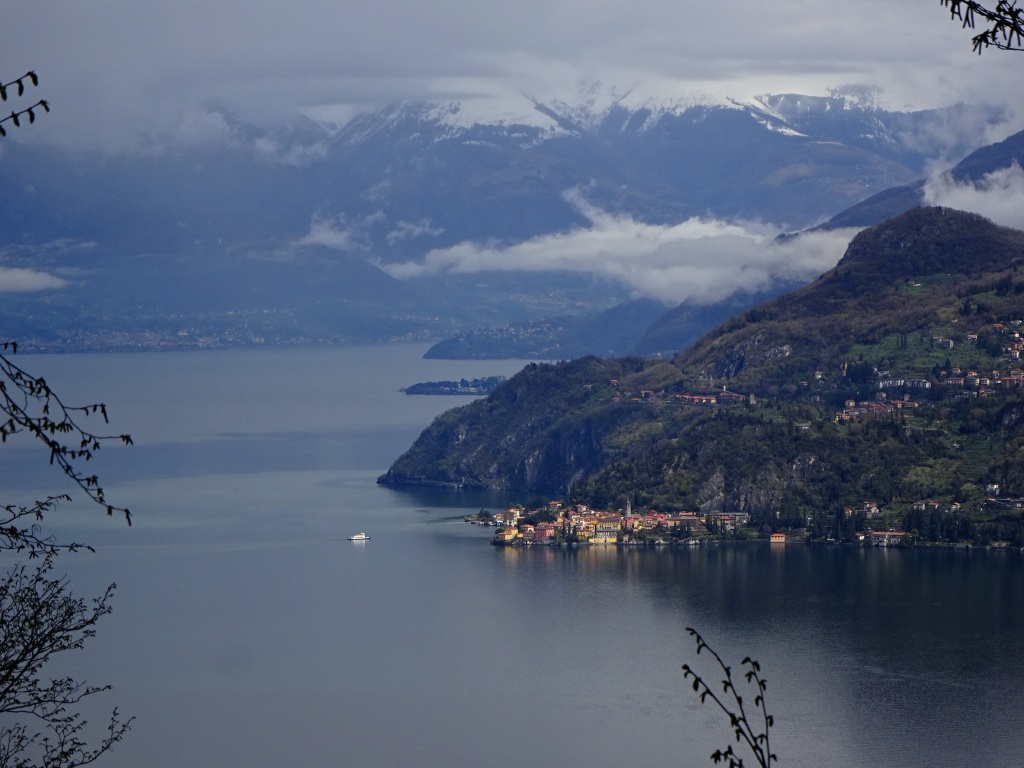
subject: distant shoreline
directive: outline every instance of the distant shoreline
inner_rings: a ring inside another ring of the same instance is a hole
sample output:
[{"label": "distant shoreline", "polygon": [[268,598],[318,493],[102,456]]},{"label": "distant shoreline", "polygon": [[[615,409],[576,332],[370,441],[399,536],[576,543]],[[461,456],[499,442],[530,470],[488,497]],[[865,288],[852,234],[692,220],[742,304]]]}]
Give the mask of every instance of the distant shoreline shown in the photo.
[{"label": "distant shoreline", "polygon": [[400,390],[408,395],[477,396],[489,395],[499,385],[506,380],[506,376],[492,376],[468,380],[464,378],[459,381],[436,381],[417,383]]}]

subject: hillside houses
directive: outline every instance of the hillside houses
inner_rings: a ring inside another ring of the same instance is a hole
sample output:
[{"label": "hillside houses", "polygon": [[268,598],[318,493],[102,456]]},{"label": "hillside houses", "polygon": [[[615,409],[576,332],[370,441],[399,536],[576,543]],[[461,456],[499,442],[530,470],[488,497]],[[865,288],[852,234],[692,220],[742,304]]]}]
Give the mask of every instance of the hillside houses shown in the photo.
[{"label": "hillside houses", "polygon": [[[613,393],[612,402],[632,402],[641,403],[709,406],[748,403],[753,405],[757,403],[755,395],[732,392],[724,387],[719,391],[711,392],[682,392],[658,391],[651,389],[641,389],[633,392],[623,391],[619,379],[610,379],[608,383]],[[584,389],[592,389],[593,385],[584,385]]]},{"label": "hillside houses", "polygon": [[919,407],[919,402],[907,399],[888,401],[859,401],[849,400],[845,401],[843,410],[836,413],[835,420],[840,422],[863,418],[869,418],[901,413],[906,410],[911,410]]},{"label": "hillside houses", "polygon": [[[987,340],[985,349],[1002,349],[1002,356],[992,361],[1001,367],[983,370],[975,359],[971,368],[950,365],[948,359],[944,368],[936,367],[926,374],[922,371],[875,370],[869,386],[875,390],[875,402],[849,402],[834,416],[838,422],[902,412],[920,407],[921,400],[932,401],[944,399],[956,400],[968,397],[986,397],[1024,386],[1024,370],[1019,365],[1024,349],[1024,335],[1016,328],[1023,324],[1019,321],[994,324],[981,332]],[[743,403],[756,404],[755,395],[732,392],[724,387],[720,391],[670,393],[644,389],[629,395],[620,391],[621,398],[639,402],[709,407]],[[971,333],[950,338],[939,334],[929,338],[931,347],[936,350],[956,350],[979,347],[979,333]],[[814,370],[813,376],[799,382],[801,388],[820,391],[824,388],[842,386],[825,370]],[[856,363],[846,359],[837,370],[839,381],[845,381]],[[992,333],[1000,337],[999,345],[993,348]],[[821,402],[821,395],[814,395],[812,400]]]}]

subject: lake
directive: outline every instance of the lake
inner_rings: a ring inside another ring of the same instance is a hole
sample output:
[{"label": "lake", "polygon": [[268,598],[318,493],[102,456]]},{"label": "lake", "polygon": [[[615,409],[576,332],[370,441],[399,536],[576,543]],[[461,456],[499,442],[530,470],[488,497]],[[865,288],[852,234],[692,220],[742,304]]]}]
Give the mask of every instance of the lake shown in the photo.
[{"label": "lake", "polygon": [[[697,702],[679,667],[700,661],[684,628],[694,625],[735,667],[746,654],[761,661],[776,722],[772,743],[782,765],[889,767],[1020,763],[1024,734],[1018,726],[1024,694],[1024,564],[1020,552],[874,549],[753,543],[670,550],[493,548],[486,528],[464,524],[461,515],[504,504],[504,496],[380,488],[374,481],[439,412],[471,398],[404,396],[398,388],[420,381],[510,375],[522,365],[512,361],[423,361],[424,344],[400,346],[117,355],[20,356],[21,365],[40,373],[72,403],[107,402],[114,432],[131,431],[135,448],[104,447],[95,463],[112,501],[134,510],[131,529],[79,498],[45,520],[52,532],[93,544],[98,552],[60,558],[77,592],[85,596],[116,580],[114,609],[83,652],[60,659],[59,668],[115,689],[94,699],[93,723],[115,706],[136,718],[131,735],[102,762],[106,766],[268,766],[701,766],[731,739],[725,718]],[[68,489],[40,453],[15,444],[4,449],[0,480],[10,502]],[[369,543],[345,540],[366,530]]]}]

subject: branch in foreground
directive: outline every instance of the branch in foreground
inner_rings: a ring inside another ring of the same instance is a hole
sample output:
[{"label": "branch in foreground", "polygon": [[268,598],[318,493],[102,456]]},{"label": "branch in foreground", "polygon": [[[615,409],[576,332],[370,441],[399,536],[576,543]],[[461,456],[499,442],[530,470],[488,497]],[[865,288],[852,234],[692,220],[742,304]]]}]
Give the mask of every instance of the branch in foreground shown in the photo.
[{"label": "branch in foreground", "polygon": [[[80,464],[91,460],[103,443],[111,441],[132,445],[131,435],[105,435],[94,432],[84,426],[84,419],[98,414],[107,423],[106,404],[99,403],[82,406],[68,406],[42,377],[33,376],[14,363],[11,357],[18,350],[15,342],[2,342],[0,348],[0,444],[18,433],[25,433],[42,442],[49,452],[49,462],[55,465],[96,503],[104,507],[109,516],[118,511],[131,525],[131,515],[129,509],[108,503],[97,475],[87,474],[78,468]],[[27,549],[31,552],[53,551],[54,542],[40,537],[36,526],[22,527],[16,521],[30,518],[38,521],[60,501],[69,500],[68,496],[55,496],[28,507],[0,506],[0,549]],[[77,548],[76,544],[63,548]]]},{"label": "branch in foreground", "polygon": [[[703,677],[695,672],[687,663],[682,666],[685,678],[694,680],[692,686],[703,704],[710,699],[728,718],[738,744],[745,745],[761,768],[770,768],[771,763],[779,760],[771,751],[769,731],[774,724],[774,717],[767,712],[765,697],[767,682],[762,676],[759,663],[747,656],[741,663],[746,684],[755,690],[753,716],[756,724],[749,719],[743,698],[735,686],[730,668],[695,629],[687,627],[687,632],[695,639],[698,656],[705,649],[711,654],[724,676],[721,682],[721,694],[716,693]],[[723,749],[716,750],[709,758],[716,764],[725,762],[729,768],[744,768],[743,760],[730,744]]]},{"label": "branch in foreground", "polygon": [[1024,8],[1017,7],[1017,0],[999,0],[994,8],[990,9],[975,0],[940,0],[940,4],[950,10],[951,18],[958,20],[965,29],[975,29],[979,18],[987,28],[972,38],[974,51],[980,55],[985,48],[993,47],[1002,50],[1015,51],[1024,50]]},{"label": "branch in foreground", "polygon": [[[26,116],[30,124],[35,122],[37,110],[41,109],[46,112],[50,111],[48,102],[41,99],[30,106],[25,108],[12,110],[9,115],[0,118],[0,138],[8,135],[3,123],[10,121],[17,127],[21,125],[21,119]],[[39,79],[34,71],[29,71],[25,75],[7,83],[0,83],[0,101],[7,101],[10,90],[16,90],[17,97],[23,97],[27,81],[33,87],[38,86]]]},{"label": "branch in foreground", "polygon": [[73,768],[91,763],[122,739],[130,728],[131,719],[122,722],[117,710],[113,711],[104,736],[95,747],[89,747],[81,738],[87,724],[79,712],[69,711],[87,697],[108,690],[109,686],[91,686],[69,677],[44,681],[40,671],[56,653],[82,648],[86,640],[94,636],[96,622],[109,612],[114,585],[89,603],[72,595],[66,580],[49,578],[53,557],[49,555],[35,568],[17,565],[0,582],[0,716],[27,716],[33,727],[21,722],[0,726],[0,768],[19,768],[36,765],[52,768]]},{"label": "branch in foreground", "polygon": [[[59,503],[71,501],[70,495],[62,495],[48,497],[29,506],[13,505],[0,505],[0,551],[26,552],[31,559],[40,555],[54,555],[61,551],[74,552],[80,550],[94,551],[92,547],[79,543],[60,543],[52,536],[44,536],[37,522],[43,519],[44,513],[53,510]],[[21,523],[23,519],[35,521],[26,526]]]}]

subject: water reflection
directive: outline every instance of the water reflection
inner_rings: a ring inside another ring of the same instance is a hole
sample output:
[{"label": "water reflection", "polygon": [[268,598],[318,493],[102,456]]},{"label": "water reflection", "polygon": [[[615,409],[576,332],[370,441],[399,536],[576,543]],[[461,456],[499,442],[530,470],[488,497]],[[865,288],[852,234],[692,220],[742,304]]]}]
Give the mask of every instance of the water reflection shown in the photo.
[{"label": "water reflection", "polygon": [[539,591],[537,601],[565,589],[594,610],[620,611],[626,621],[632,612],[601,605],[602,586],[612,582],[620,585],[605,596],[610,602],[641,599],[658,613],[695,625],[732,659],[753,653],[765,664],[780,725],[779,747],[791,763],[861,765],[864,754],[877,764],[929,766],[1004,761],[1024,745],[1021,735],[1000,725],[1015,719],[1024,677],[1021,653],[1024,635],[1024,570],[1020,553],[1002,551],[904,550],[752,543],[665,550],[595,546],[576,548],[503,548],[497,553],[508,587]]},{"label": "water reflection", "polygon": [[[75,509],[47,518],[69,536],[98,545],[99,555],[65,560],[84,595],[114,579],[121,584],[114,613],[75,665],[91,679],[115,684],[114,702],[139,718],[130,738],[106,764],[132,767],[330,765],[441,768],[484,765],[699,766],[730,737],[722,719],[694,700],[678,668],[694,654],[684,627],[696,626],[733,662],[752,654],[764,664],[782,764],[841,768],[1017,764],[1024,736],[1016,727],[1022,687],[1024,568],[1020,552],[880,550],[757,543],[657,550],[608,547],[500,549],[487,545],[492,530],[459,522],[460,516],[516,500],[497,495],[381,488],[373,481],[446,403],[405,397],[397,388],[415,381],[466,376],[468,362],[421,362],[422,350],[331,349],[227,355],[51,356],[38,364],[90,387],[74,401],[106,400],[140,445],[135,453],[110,452],[110,492],[138,513],[132,530]],[[7,490],[53,488],[48,469],[7,454],[0,482]],[[296,377],[314,388],[293,407],[280,408]],[[361,529],[373,536],[367,546],[354,547],[344,538]],[[479,375],[502,372],[481,360]],[[154,391],[167,410],[152,411]]]}]

